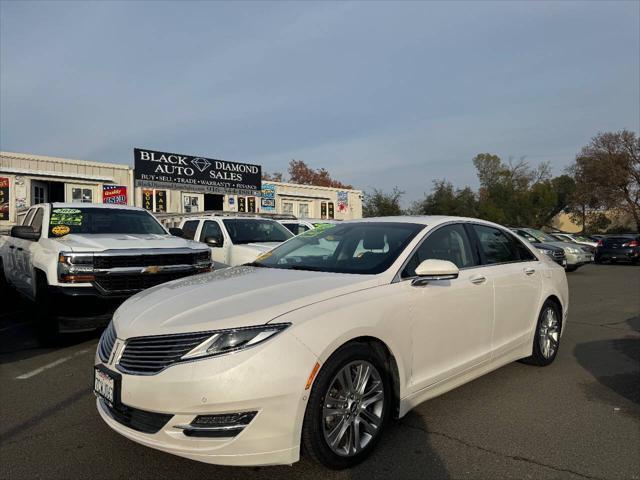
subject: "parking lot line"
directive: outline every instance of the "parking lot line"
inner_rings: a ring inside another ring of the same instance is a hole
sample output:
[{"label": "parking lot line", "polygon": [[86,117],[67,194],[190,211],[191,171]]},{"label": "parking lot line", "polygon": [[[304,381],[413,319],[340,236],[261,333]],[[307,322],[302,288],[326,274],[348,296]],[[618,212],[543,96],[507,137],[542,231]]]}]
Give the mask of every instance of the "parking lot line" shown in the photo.
[{"label": "parking lot line", "polygon": [[27,379],[39,374],[43,372],[48,369],[52,368],[61,364],[75,357],[86,353],[90,351],[90,349],[83,349],[69,356],[61,358],[55,361],[26,373],[15,378],[21,380]]}]

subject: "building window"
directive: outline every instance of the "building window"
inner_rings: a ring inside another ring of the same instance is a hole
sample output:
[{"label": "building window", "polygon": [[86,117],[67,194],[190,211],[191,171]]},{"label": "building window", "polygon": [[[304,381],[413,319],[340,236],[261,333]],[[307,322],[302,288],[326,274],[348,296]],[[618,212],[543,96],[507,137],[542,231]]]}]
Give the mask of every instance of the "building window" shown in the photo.
[{"label": "building window", "polygon": [[325,202],[321,202],[321,219],[326,219],[327,217],[327,203]]},{"label": "building window", "polygon": [[199,205],[198,200],[199,200],[197,196],[192,196],[185,195],[183,198],[183,211],[186,213],[193,213],[199,211]]},{"label": "building window", "polygon": [[291,202],[283,202],[282,205],[283,214],[293,215],[293,203]]},{"label": "building window", "polygon": [[39,185],[34,185],[33,190],[34,197],[33,202],[33,204],[38,204],[47,202],[46,201],[46,191],[45,186]]},{"label": "building window", "polygon": [[298,207],[299,217],[300,218],[309,218],[309,204],[307,203],[300,203]]},{"label": "building window", "polygon": [[89,188],[77,188],[73,187],[72,190],[72,203],[92,203],[93,199],[92,198],[93,190]]},{"label": "building window", "polygon": [[333,202],[329,202],[328,205],[328,218],[330,219],[334,219],[334,204]]}]

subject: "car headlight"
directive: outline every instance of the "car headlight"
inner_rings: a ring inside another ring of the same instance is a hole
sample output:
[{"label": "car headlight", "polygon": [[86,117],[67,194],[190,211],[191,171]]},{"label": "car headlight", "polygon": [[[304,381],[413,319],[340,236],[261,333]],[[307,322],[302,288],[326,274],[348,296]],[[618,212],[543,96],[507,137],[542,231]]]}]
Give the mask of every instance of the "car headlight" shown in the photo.
[{"label": "car headlight", "polygon": [[291,325],[290,323],[279,323],[225,330],[221,330],[217,332],[212,332],[212,336],[207,339],[180,358],[186,360],[219,355],[234,352],[255,346],[278,334]]},{"label": "car headlight", "polygon": [[577,248],[570,247],[566,247],[565,249],[564,247],[565,252],[575,254],[577,254],[581,253],[581,250]]},{"label": "car headlight", "polygon": [[82,253],[60,252],[58,259],[58,278],[61,283],[81,283],[90,282],[95,279],[94,274],[93,257],[93,253]]},{"label": "car headlight", "polygon": [[553,251],[548,249],[542,248],[538,248],[539,251],[545,254],[550,257],[553,257]]}]

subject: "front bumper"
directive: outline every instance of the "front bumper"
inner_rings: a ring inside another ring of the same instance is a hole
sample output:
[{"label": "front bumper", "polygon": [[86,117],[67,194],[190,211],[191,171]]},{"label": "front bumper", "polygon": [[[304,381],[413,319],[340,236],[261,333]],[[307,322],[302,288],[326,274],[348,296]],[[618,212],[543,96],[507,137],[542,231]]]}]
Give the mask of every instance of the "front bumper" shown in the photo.
[{"label": "front bumper", "polygon": [[568,267],[577,266],[581,266],[585,264],[590,263],[594,261],[594,255],[585,252],[583,253],[573,253],[565,252],[566,256],[567,264]]},{"label": "front bumper", "polygon": [[[318,358],[294,337],[285,331],[272,340],[244,351],[192,362],[175,364],[155,375],[130,375],[119,372],[113,362],[105,367],[121,375],[121,403],[130,407],[144,411],[171,415],[170,420],[155,433],[142,433],[126,426],[115,418],[100,399],[97,404],[100,415],[113,430],[138,443],[176,455],[207,463],[226,465],[258,465],[291,464],[299,459],[301,429],[308,393],[305,389],[307,379]],[[188,436],[181,427],[190,424],[199,415],[215,415],[251,411],[258,413],[241,432],[232,437],[208,438]],[[118,350],[112,356],[117,362]],[[96,355],[96,365],[102,363]],[[121,342],[117,340],[116,349]]]},{"label": "front bumper", "polygon": [[76,332],[93,330],[105,327],[111,319],[114,312],[130,295],[123,295],[106,297],[93,287],[59,287],[51,286],[48,291],[51,300],[52,316],[57,319],[60,332]]}]

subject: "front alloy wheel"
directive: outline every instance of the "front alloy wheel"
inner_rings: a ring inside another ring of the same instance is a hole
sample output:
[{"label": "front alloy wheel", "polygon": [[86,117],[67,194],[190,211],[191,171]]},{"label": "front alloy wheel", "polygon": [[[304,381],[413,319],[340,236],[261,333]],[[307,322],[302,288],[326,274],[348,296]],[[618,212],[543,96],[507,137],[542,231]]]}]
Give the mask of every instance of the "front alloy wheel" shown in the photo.
[{"label": "front alloy wheel", "polygon": [[324,364],[313,383],[305,414],[302,435],[304,452],[320,463],[332,469],[349,468],[363,461],[371,452],[379,439],[391,407],[391,384],[386,359],[367,344],[358,342],[345,345],[335,352]]},{"label": "front alloy wheel", "polygon": [[365,448],[378,433],[381,427],[384,404],[384,391],[380,373],[372,364],[366,361],[355,361],[346,365],[333,377],[326,395],[323,410],[323,431],[325,440],[333,452],[341,456],[351,456],[355,455]]}]

